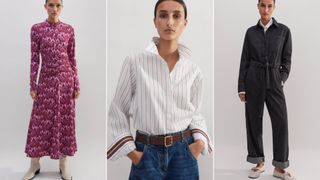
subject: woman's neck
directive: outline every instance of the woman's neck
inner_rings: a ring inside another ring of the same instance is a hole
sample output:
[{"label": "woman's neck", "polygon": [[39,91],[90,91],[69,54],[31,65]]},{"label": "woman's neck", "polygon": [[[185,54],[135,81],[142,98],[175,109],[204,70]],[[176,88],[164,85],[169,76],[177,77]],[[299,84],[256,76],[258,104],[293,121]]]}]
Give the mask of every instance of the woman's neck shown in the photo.
[{"label": "woman's neck", "polygon": [[169,41],[161,39],[160,39],[158,44],[157,46],[159,54],[165,61],[170,61],[174,60],[177,61],[179,57],[178,48],[179,45],[177,41]]},{"label": "woman's neck", "polygon": [[261,21],[264,26],[265,26],[271,21],[271,17],[270,19],[265,19],[261,18]]},{"label": "woman's neck", "polygon": [[49,23],[55,23],[59,22],[59,19],[58,18],[54,18],[48,17],[48,19],[47,19]]}]

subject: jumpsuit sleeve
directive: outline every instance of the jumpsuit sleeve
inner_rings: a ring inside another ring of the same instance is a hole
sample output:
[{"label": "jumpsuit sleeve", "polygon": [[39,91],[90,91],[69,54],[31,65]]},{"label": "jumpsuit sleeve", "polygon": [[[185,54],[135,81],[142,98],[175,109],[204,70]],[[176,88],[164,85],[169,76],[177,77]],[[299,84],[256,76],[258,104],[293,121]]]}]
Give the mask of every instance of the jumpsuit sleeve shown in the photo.
[{"label": "jumpsuit sleeve", "polygon": [[71,28],[71,32],[68,44],[68,55],[69,61],[73,71],[74,85],[74,90],[76,91],[80,91],[80,85],[77,73],[77,65],[75,55],[75,35],[74,30],[75,29]]},{"label": "jumpsuit sleeve", "polygon": [[193,115],[191,123],[189,127],[195,140],[202,140],[205,144],[204,148],[201,153],[202,155],[208,154],[212,152],[212,147],[213,147],[209,136],[207,132],[207,128],[205,119],[204,118],[201,114],[200,112],[202,100],[202,86],[203,78],[201,72],[200,72],[195,80],[192,85],[191,90],[191,103],[193,104],[194,108],[194,115]]},{"label": "jumpsuit sleeve", "polygon": [[281,64],[280,69],[281,79],[284,83],[288,78],[291,67],[291,63],[292,47],[292,42],[290,30],[288,28],[284,42],[284,44],[282,54]]},{"label": "jumpsuit sleeve", "polygon": [[136,149],[133,137],[130,130],[130,108],[131,104],[135,91],[135,86],[136,82],[134,73],[132,71],[132,64],[130,59],[127,57],[122,67],[122,68],[118,82],[117,88],[113,99],[110,106],[108,114],[108,132],[112,139],[110,144],[108,145],[107,158],[111,160],[116,160],[126,155],[132,151]]},{"label": "jumpsuit sleeve", "polygon": [[40,60],[40,40],[39,34],[37,31],[36,26],[33,26],[31,29],[31,55],[30,74],[30,91],[37,91],[37,78],[39,66]]},{"label": "jumpsuit sleeve", "polygon": [[238,93],[240,92],[244,92],[246,91],[245,86],[245,80],[249,65],[250,65],[250,50],[248,38],[248,32],[247,30],[245,37],[242,52],[240,66],[239,72],[238,85]]}]

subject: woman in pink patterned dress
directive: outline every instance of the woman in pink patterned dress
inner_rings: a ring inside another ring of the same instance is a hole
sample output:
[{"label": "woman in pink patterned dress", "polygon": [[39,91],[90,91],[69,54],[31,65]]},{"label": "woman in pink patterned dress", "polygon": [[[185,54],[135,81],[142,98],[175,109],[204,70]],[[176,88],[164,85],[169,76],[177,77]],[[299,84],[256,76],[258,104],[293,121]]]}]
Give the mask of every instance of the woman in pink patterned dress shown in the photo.
[{"label": "woman in pink patterned dress", "polygon": [[[63,5],[61,0],[46,0],[45,7],[48,13],[48,18],[46,21],[33,25],[31,29],[31,54],[30,95],[34,101],[28,133],[25,151],[27,156],[31,158],[31,164],[30,168],[23,179],[31,179],[40,172],[40,157],[48,156],[52,159],[59,159],[59,166],[62,179],[72,179],[66,164],[66,156],[73,156],[77,149],[75,134],[75,100],[79,95],[80,91],[75,58],[75,42],[74,31],[71,26],[60,21],[59,18]],[[39,73],[39,78],[37,83],[38,71]],[[41,69],[40,66],[40,56],[41,58]]]}]

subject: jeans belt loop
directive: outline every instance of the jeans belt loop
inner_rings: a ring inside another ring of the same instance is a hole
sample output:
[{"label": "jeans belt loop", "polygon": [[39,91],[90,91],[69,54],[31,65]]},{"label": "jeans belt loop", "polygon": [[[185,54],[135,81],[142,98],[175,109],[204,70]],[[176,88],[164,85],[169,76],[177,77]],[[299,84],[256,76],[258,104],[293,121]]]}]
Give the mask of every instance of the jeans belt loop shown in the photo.
[{"label": "jeans belt loop", "polygon": [[146,134],[146,144],[149,145],[150,143],[150,138],[149,134]]},{"label": "jeans belt loop", "polygon": [[184,133],[185,132],[181,131],[180,130],[181,140],[182,142],[185,138],[184,137]]}]

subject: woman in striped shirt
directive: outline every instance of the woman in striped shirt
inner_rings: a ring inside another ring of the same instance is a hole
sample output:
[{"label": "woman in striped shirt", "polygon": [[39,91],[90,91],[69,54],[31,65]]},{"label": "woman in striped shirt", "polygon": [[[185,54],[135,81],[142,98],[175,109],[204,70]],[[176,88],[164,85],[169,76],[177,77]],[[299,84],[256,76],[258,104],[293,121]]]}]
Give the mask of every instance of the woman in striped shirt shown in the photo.
[{"label": "woman in striped shirt", "polygon": [[[199,179],[199,174],[197,160],[200,153],[205,154],[210,153],[212,149],[210,139],[206,131],[206,125],[205,120],[199,111],[201,103],[203,77],[199,67],[190,60],[190,50],[183,45],[179,44],[179,37],[187,25],[187,9],[183,0],[158,0],[155,6],[154,13],[154,23],[160,37],[154,38],[146,50],[136,55],[127,57],[123,65],[115,95],[111,103],[108,115],[108,122],[109,132],[112,138],[107,153],[108,159],[115,160],[126,155],[132,160],[132,165],[129,179]],[[137,131],[135,141],[132,134],[130,126],[131,122]]]}]

